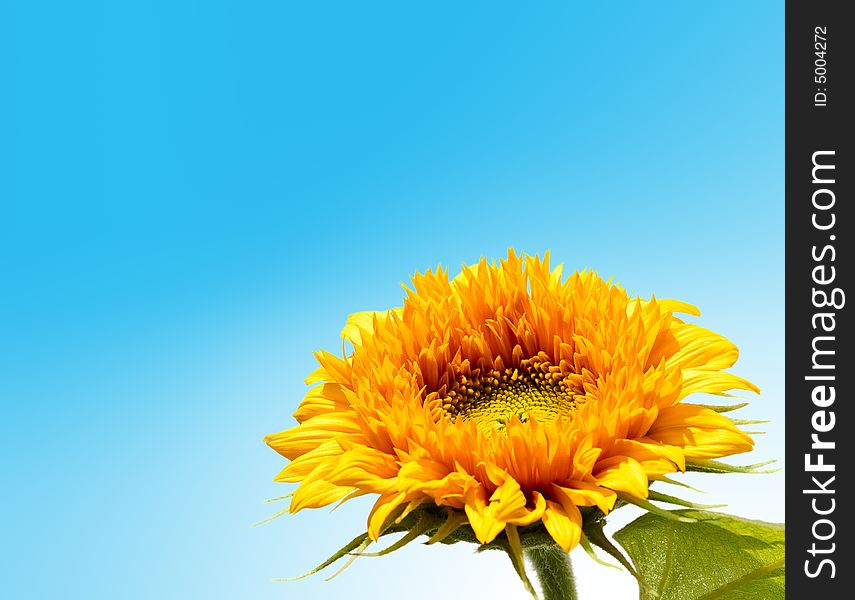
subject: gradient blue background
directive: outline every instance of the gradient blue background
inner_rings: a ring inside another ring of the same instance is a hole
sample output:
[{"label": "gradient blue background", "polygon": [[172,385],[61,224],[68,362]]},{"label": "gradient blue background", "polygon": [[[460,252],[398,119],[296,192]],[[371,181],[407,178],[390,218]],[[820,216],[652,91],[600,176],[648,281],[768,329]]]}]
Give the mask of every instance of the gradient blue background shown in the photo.
[{"label": "gradient blue background", "polygon": [[[270,580],[302,573],[364,527],[367,501],[286,517],[254,530],[249,526],[277,509],[260,502],[290,489],[270,480],[285,462],[260,442],[265,433],[289,427],[317,348],[340,348],[339,332],[348,312],[399,305],[402,283],[414,270],[504,256],[509,246],[535,253],[547,249],[570,269],[592,267],[641,295],[679,298],[701,306],[703,324],[732,338],[743,351],[735,371],[757,382],[765,392],[742,416],[773,419],[750,461],[783,456],[783,2],[609,3],[607,7],[553,3],[353,3],[209,2],[15,2],[0,9],[0,384],[3,470],[0,597],[11,598],[442,598],[526,597],[503,556],[472,556],[472,548],[411,548],[384,559],[363,559],[331,584],[318,577],[290,585]],[[729,502],[733,513],[781,521],[783,476],[704,478],[705,499]],[[632,597],[631,579],[579,557],[583,598]]]}]

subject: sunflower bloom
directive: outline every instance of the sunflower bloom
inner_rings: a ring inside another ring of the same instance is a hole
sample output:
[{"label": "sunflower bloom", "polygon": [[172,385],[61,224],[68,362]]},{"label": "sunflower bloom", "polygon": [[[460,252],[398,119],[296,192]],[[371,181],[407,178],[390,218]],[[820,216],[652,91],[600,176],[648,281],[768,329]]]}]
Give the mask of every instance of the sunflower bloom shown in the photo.
[{"label": "sunflower bloom", "polygon": [[375,542],[390,518],[426,506],[445,507],[457,521],[467,523],[479,542],[487,545],[503,532],[518,541],[516,528],[540,523],[559,546],[568,552],[581,541],[584,514],[595,509],[607,515],[619,500],[647,505],[650,484],[693,463],[749,451],[754,442],[727,417],[709,407],[684,401],[693,393],[721,394],[734,389],[758,391],[752,383],[725,371],[735,363],[739,350],[725,337],[677,318],[676,313],[699,315],[695,307],[678,301],[632,298],[623,289],[589,272],[577,272],[563,279],[561,267],[550,269],[548,258],[518,256],[513,250],[497,264],[482,260],[450,280],[446,269],[414,275],[401,307],[384,312],[359,312],[349,317],[342,334],[353,349],[342,357],[323,351],[315,353],[320,367],[305,380],[312,386],[294,414],[299,425],[264,438],[267,444],[290,461],[275,481],[298,483],[288,510],[320,507],[365,493],[378,495],[367,521],[367,533]]}]

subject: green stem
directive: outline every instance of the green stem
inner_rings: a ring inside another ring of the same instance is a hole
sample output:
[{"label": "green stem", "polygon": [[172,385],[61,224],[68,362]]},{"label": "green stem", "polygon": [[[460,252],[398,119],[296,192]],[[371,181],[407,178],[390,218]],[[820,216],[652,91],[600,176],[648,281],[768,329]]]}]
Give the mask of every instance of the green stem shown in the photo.
[{"label": "green stem", "polygon": [[542,589],[543,600],[577,600],[577,595],[573,572],[569,555],[558,545],[540,546],[525,549],[525,554],[535,569]]}]

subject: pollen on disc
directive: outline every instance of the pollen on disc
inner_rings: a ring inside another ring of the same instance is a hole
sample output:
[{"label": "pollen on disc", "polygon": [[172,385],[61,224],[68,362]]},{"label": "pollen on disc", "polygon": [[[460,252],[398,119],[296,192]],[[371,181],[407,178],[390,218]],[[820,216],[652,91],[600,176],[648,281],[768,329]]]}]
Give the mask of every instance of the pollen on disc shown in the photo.
[{"label": "pollen on disc", "polygon": [[560,415],[570,415],[576,404],[576,399],[580,392],[575,385],[578,378],[571,376],[566,365],[552,365],[548,361],[536,359],[522,359],[518,367],[509,367],[502,370],[491,369],[483,372],[476,368],[470,376],[459,376],[441,401],[444,412],[450,417],[476,421],[479,427],[486,430],[503,428],[508,421],[515,417],[524,422],[532,415],[540,422],[550,422]]}]

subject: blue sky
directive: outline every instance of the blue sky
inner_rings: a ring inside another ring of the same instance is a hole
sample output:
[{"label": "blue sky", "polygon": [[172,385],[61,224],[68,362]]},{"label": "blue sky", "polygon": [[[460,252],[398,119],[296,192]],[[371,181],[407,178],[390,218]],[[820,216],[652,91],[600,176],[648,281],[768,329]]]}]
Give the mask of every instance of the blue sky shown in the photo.
[{"label": "blue sky", "polygon": [[[248,526],[276,509],[260,502],[288,489],[271,481],[283,461],[261,443],[263,434],[289,426],[316,348],[339,348],[339,332],[348,312],[399,305],[402,283],[414,270],[504,256],[509,246],[534,253],[549,249],[568,269],[594,268],[637,294],[679,298],[701,306],[701,323],[734,339],[744,355],[734,370],[758,383],[764,392],[744,416],[773,419],[755,454],[758,460],[783,456],[783,3],[611,3],[606,7],[557,2],[526,6],[515,3],[246,3],[218,2],[16,3],[0,8],[0,66],[5,82],[0,105],[0,375],[4,483],[0,595],[18,598],[301,598],[374,597],[380,580],[393,597],[429,598],[437,591],[429,572],[441,572],[447,598],[519,589],[502,557],[473,556],[470,549],[413,548],[384,559],[360,561],[334,582],[271,583],[271,578],[296,575],[364,527],[365,503],[291,516],[253,530]],[[782,521],[782,475],[700,482],[708,500],[724,500],[735,514]],[[580,560],[580,570],[620,593],[632,588],[620,576]]]}]

